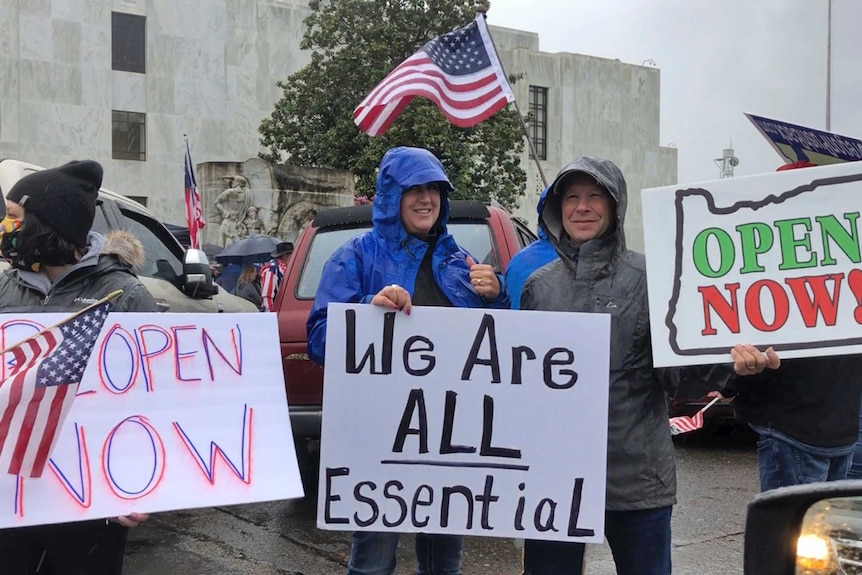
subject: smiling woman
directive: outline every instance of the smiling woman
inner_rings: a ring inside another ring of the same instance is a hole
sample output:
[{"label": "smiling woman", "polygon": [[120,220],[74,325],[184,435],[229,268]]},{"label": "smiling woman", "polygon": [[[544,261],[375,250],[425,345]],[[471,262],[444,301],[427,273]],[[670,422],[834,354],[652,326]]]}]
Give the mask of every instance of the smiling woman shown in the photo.
[{"label": "smiling woman", "polygon": [[436,223],[440,213],[440,186],[436,181],[420,185],[412,186],[403,192],[400,201],[400,212],[402,223],[408,234],[426,239]]}]

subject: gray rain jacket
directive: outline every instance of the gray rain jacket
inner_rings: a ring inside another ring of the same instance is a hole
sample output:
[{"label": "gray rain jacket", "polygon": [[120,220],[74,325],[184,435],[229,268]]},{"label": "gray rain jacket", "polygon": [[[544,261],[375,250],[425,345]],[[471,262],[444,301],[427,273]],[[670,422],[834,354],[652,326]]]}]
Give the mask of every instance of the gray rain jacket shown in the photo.
[{"label": "gray rain jacket", "polygon": [[89,233],[89,249],[82,259],[70,268],[52,284],[44,273],[27,271],[11,268],[0,273],[0,313],[61,312],[72,312],[80,310],[119,289],[124,292],[114,303],[113,311],[128,312],[158,312],[159,308],[154,299],[134,273],[133,268],[143,263],[143,249],[139,241],[128,231],[113,231],[106,237],[94,232]]},{"label": "gray rain jacket", "polygon": [[[673,505],[676,500],[675,459],[669,426],[665,389],[671,386],[671,372],[653,369],[649,325],[645,260],[643,255],[626,249],[623,226],[627,200],[626,183],[620,170],[609,161],[583,157],[564,167],[554,180],[540,219],[561,258],[537,270],[526,282],[521,300],[521,309],[602,313],[611,314],[607,484],[606,509],[615,511],[651,509]],[[616,221],[611,233],[575,246],[567,239],[561,243],[564,233],[557,184],[572,172],[586,172],[610,193],[616,204]]]}]

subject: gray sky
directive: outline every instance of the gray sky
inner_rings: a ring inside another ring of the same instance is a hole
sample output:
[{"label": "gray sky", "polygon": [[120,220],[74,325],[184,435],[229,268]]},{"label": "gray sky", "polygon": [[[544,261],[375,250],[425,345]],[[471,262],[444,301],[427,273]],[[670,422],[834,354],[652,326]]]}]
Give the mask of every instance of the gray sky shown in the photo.
[{"label": "gray sky", "polygon": [[[820,129],[825,128],[827,16],[828,0],[492,0],[488,16],[489,24],[539,32],[541,51],[581,53],[639,64],[651,58],[661,70],[661,145],[675,144],[679,150],[679,183],[718,179],[718,169],[713,162],[731,142],[740,161],[735,176],[773,171],[783,161],[743,114],[747,112]],[[831,131],[862,139],[862,31],[862,0],[833,0]]]}]

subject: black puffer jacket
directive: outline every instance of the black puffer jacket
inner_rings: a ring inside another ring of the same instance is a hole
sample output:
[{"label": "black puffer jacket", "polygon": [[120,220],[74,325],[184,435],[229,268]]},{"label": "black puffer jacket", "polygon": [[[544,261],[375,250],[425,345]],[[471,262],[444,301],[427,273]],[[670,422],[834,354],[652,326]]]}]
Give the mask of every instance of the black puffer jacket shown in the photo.
[{"label": "black puffer jacket", "polygon": [[[611,315],[607,490],[606,509],[611,510],[633,510],[665,507],[675,503],[676,485],[674,452],[669,425],[665,390],[672,387],[671,370],[653,370],[644,255],[626,249],[623,226],[627,202],[626,182],[620,170],[610,162],[588,158],[580,158],[564,168],[556,177],[540,217],[549,239],[561,258],[537,270],[526,282],[521,299],[521,309],[605,313]],[[574,246],[563,231],[560,203],[555,186],[566,176],[575,171],[591,174],[610,194],[616,203],[616,222],[611,234]]]},{"label": "black puffer jacket", "polygon": [[115,301],[114,311],[135,312],[158,312],[159,308],[154,299],[132,270],[143,261],[143,249],[140,243],[130,232],[116,231],[105,237],[91,231],[88,237],[90,247],[82,259],[52,284],[44,273],[7,269],[0,274],[0,313],[65,312],[73,312],[82,309],[117,290],[123,290],[123,294]]}]

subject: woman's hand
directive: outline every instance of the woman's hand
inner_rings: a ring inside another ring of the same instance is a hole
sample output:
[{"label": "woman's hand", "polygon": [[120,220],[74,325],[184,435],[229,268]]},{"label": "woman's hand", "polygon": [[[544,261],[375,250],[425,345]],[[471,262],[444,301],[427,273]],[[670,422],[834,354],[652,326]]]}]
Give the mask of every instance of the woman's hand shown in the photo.
[{"label": "woman's hand", "polygon": [[374,305],[396,310],[402,310],[409,316],[412,306],[410,294],[403,287],[393,284],[382,288],[378,293],[374,295],[370,303]]},{"label": "woman's hand", "polygon": [[494,299],[500,294],[501,288],[498,278],[492,266],[485,264],[477,264],[469,255],[466,260],[467,265],[470,270],[469,275],[471,283],[478,294],[486,299]]},{"label": "woman's hand", "polygon": [[731,354],[733,361],[733,368],[736,375],[742,376],[760,374],[765,368],[776,369],[780,366],[780,358],[771,346],[764,352],[760,352],[755,346],[748,344],[737,344],[731,350]]}]

